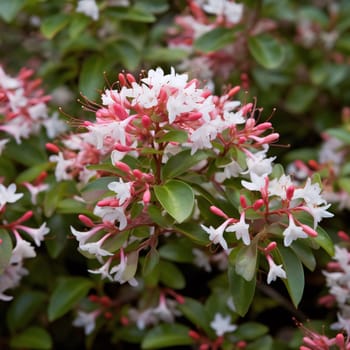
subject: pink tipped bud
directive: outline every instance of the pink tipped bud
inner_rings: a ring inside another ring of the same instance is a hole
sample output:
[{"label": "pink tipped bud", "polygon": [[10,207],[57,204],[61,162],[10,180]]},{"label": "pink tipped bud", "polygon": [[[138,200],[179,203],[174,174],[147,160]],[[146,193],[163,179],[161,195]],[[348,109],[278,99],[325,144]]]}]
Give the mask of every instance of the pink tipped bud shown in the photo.
[{"label": "pink tipped bud", "polygon": [[145,175],[138,169],[134,169],[132,172],[135,177],[139,180],[142,180],[143,179],[143,175]]},{"label": "pink tipped bud", "polygon": [[60,151],[60,149],[55,144],[51,143],[46,143],[46,145],[45,146],[48,151],[54,153],[59,153]]},{"label": "pink tipped bud", "polygon": [[198,112],[192,112],[194,113],[189,113],[187,118],[185,118],[189,121],[194,121],[200,119],[202,117],[202,113]]},{"label": "pink tipped bud", "polygon": [[246,121],[245,127],[246,129],[250,129],[254,128],[254,125],[255,127],[256,122],[254,118],[248,118]]},{"label": "pink tipped bud", "polygon": [[256,126],[256,129],[260,131],[264,131],[272,127],[272,124],[269,122],[265,122],[263,123],[262,123]]},{"label": "pink tipped bud", "polygon": [[210,211],[216,215],[217,215],[226,219],[228,219],[228,217],[222,210],[215,206],[210,206]]},{"label": "pink tipped bud", "polygon": [[167,101],[168,95],[165,89],[162,87],[160,90],[158,97],[159,102],[161,103],[165,103]]},{"label": "pink tipped bud", "polygon": [[239,144],[243,144],[247,141],[247,137],[243,136],[241,136],[241,138],[240,136],[238,140]]},{"label": "pink tipped bud", "polygon": [[264,248],[264,252],[267,253],[271,252],[273,250],[277,247],[277,243],[274,241],[272,242],[271,242]]},{"label": "pink tipped bud", "polygon": [[4,242],[2,241],[4,240],[0,239],[0,245]]},{"label": "pink tipped bud", "polygon": [[311,237],[317,237],[318,235],[318,233],[313,229],[309,226],[304,224],[300,224],[300,225],[305,233],[309,235]]},{"label": "pink tipped bud", "polygon": [[263,142],[261,143],[271,143],[277,141],[279,138],[279,134],[277,133],[274,133],[270,134],[263,138]]},{"label": "pink tipped bud", "polygon": [[94,124],[92,122],[88,121],[84,120],[86,121],[83,121],[82,125],[86,127],[92,126]]},{"label": "pink tipped bud", "polygon": [[236,86],[231,89],[230,90],[227,95],[228,95],[229,99],[230,98],[232,97],[240,91],[240,86]]},{"label": "pink tipped bud", "polygon": [[105,199],[98,201],[97,204],[99,207],[111,206],[111,201],[113,200],[109,199]]},{"label": "pink tipped bud", "polygon": [[109,110],[105,108],[102,108],[96,111],[96,117],[98,118],[102,118],[110,116],[110,112]]},{"label": "pink tipped bud", "polygon": [[128,324],[130,323],[128,318],[125,316],[121,316],[120,319],[120,323],[124,326],[130,325]]},{"label": "pink tipped bud", "polygon": [[145,181],[149,183],[154,183],[154,175],[152,174],[148,174],[144,173],[142,174]]},{"label": "pink tipped bud", "polygon": [[130,173],[131,171],[131,169],[126,163],[118,161],[113,164],[119,169],[124,172],[126,173]]},{"label": "pink tipped bud", "polygon": [[242,115],[244,116],[249,112],[252,110],[253,106],[253,104],[252,103],[248,103],[248,104],[243,106],[241,109]]},{"label": "pink tipped bud", "polygon": [[318,300],[318,304],[322,305],[329,308],[333,307],[336,301],[335,297],[332,295],[327,295],[320,297]]},{"label": "pink tipped bud", "polygon": [[337,345],[340,349],[344,349],[345,350],[345,339],[343,334],[342,333],[338,333],[335,338],[335,341]]},{"label": "pink tipped bud", "polygon": [[131,84],[136,82],[136,80],[132,74],[128,73],[126,75],[127,81]]},{"label": "pink tipped bud", "polygon": [[292,185],[288,187],[286,191],[286,197],[289,201],[292,200],[293,194],[294,196],[295,187]]},{"label": "pink tipped bud", "polygon": [[312,169],[316,170],[320,169],[320,164],[315,160],[310,160],[309,159],[308,164]]},{"label": "pink tipped bud", "polygon": [[258,211],[264,204],[264,203],[263,199],[259,199],[255,201],[253,205],[253,209],[256,211]]},{"label": "pink tipped bud", "polygon": [[248,344],[244,341],[242,340],[240,341],[236,344],[236,347],[239,349],[245,349],[247,345]]},{"label": "pink tipped bud", "polygon": [[149,189],[148,189],[144,192],[143,197],[143,201],[146,205],[147,204],[150,202],[151,198],[151,193]]},{"label": "pink tipped bud", "polygon": [[152,123],[152,122],[151,118],[147,115],[143,115],[141,119],[143,127],[147,129],[150,128],[150,127]]},{"label": "pink tipped bud", "polygon": [[340,239],[344,241],[350,241],[350,237],[349,236],[346,232],[342,231],[338,231],[338,233],[337,234]]},{"label": "pink tipped bud", "polygon": [[199,350],[209,350],[210,349],[210,345],[206,343],[202,344],[201,344],[199,348]]},{"label": "pink tipped bud", "polygon": [[88,217],[82,214],[81,213],[78,217],[81,222],[88,227],[93,227],[95,226],[92,220]]},{"label": "pink tipped bud", "polygon": [[118,150],[116,151],[124,152],[128,152],[134,149],[128,146],[126,146],[119,144],[115,144],[114,147],[114,149]]},{"label": "pink tipped bud", "polygon": [[120,86],[122,86],[122,87],[127,85],[127,84],[124,74],[120,73],[118,74],[118,78]]},{"label": "pink tipped bud", "polygon": [[123,120],[127,118],[128,117],[128,113],[127,112],[120,104],[116,103],[112,105],[113,111],[119,119]]},{"label": "pink tipped bud", "polygon": [[188,334],[191,338],[195,340],[199,340],[201,338],[200,334],[193,330],[189,330]]},{"label": "pink tipped bud", "polygon": [[247,208],[247,204],[246,197],[242,195],[240,197],[240,204],[243,209],[246,209]]},{"label": "pink tipped bud", "polygon": [[33,211],[30,210],[28,211],[21,216],[17,221],[18,223],[26,221],[30,219],[33,215]]}]

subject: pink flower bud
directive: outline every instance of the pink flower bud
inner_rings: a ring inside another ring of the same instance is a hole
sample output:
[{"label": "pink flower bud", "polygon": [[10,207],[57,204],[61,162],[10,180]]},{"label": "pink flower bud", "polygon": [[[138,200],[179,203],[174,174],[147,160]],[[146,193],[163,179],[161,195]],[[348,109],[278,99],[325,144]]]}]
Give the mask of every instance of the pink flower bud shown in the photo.
[{"label": "pink flower bud", "polygon": [[136,79],[135,78],[132,74],[128,73],[126,75],[127,81],[131,84],[136,82]]},{"label": "pink flower bud", "polygon": [[145,175],[138,169],[134,169],[132,172],[135,177],[139,180],[142,180],[143,179],[143,175]]},{"label": "pink flower bud", "polygon": [[60,151],[60,149],[55,144],[51,143],[46,143],[46,145],[45,145],[47,150],[53,153],[59,153]]},{"label": "pink flower bud", "polygon": [[277,243],[274,241],[272,242],[271,242],[264,248],[264,252],[267,253],[271,252],[273,250],[277,247]]},{"label": "pink flower bud", "polygon": [[309,235],[311,237],[317,237],[318,235],[318,233],[313,229],[309,226],[304,224],[300,224],[300,225],[305,233]]},{"label": "pink flower bud", "polygon": [[144,192],[143,197],[143,201],[146,205],[147,204],[150,202],[151,198],[151,193],[149,189],[148,189]]},{"label": "pink flower bud", "polygon": [[255,201],[253,205],[253,209],[256,211],[258,211],[264,204],[264,203],[263,199],[259,199]]},{"label": "pink flower bud", "polygon": [[116,116],[122,120],[126,119],[128,116],[128,114],[124,108],[119,104],[116,103],[112,105],[113,112],[117,115]]},{"label": "pink flower bud", "polygon": [[239,92],[241,88],[239,87],[241,86],[236,86],[232,88],[231,88],[227,95],[228,95],[229,98],[233,97],[233,96]]},{"label": "pink flower bud", "polygon": [[226,219],[228,219],[228,216],[220,209],[215,206],[210,206],[210,211],[216,215],[217,215]]},{"label": "pink flower bud", "polygon": [[151,118],[147,115],[143,115],[141,119],[142,123],[142,125],[145,126],[143,127],[147,129],[151,126],[152,122]]},{"label": "pink flower bud", "polygon": [[252,103],[248,103],[248,104],[243,106],[241,110],[243,116],[244,116],[249,112],[252,110],[253,106],[253,104]]},{"label": "pink flower bud", "polygon": [[286,197],[289,201],[292,200],[293,194],[294,196],[295,187],[292,185],[288,187],[286,191]]},{"label": "pink flower bud", "polygon": [[262,123],[256,126],[256,129],[260,131],[264,131],[272,127],[272,124],[269,122],[265,122],[263,123]]},{"label": "pink flower bud", "polygon": [[121,152],[128,152],[132,150],[134,148],[128,147],[130,146],[126,146],[119,144],[115,144],[114,146],[114,150],[115,149]]},{"label": "pink flower bud", "polygon": [[338,233],[337,234],[340,239],[344,241],[350,241],[350,237],[349,236],[346,232],[342,231],[338,231]]},{"label": "pink flower bud", "polygon": [[241,195],[240,198],[240,204],[243,209],[246,209],[247,207],[247,202],[245,196]]},{"label": "pink flower bud", "polygon": [[130,173],[131,171],[130,167],[125,163],[123,162],[117,161],[114,165],[119,169],[124,172],[126,173]]},{"label": "pink flower bud", "polygon": [[80,221],[86,225],[86,226],[90,227],[94,227],[95,225],[92,220],[88,217],[82,214],[81,213],[78,217]]},{"label": "pink flower bud", "polygon": [[122,86],[122,87],[127,85],[127,84],[124,74],[120,73],[118,74],[118,78],[120,86]]},{"label": "pink flower bud", "polygon": [[193,330],[189,330],[188,334],[191,338],[195,340],[199,340],[201,338],[200,334]]}]

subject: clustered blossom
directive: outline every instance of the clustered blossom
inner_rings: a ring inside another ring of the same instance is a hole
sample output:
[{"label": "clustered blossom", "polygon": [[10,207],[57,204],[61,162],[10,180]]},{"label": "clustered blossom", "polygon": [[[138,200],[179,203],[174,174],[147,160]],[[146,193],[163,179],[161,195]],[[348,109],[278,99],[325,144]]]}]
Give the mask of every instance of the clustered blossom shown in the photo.
[{"label": "clustered blossom", "polygon": [[[53,138],[67,129],[62,121],[58,119],[58,114],[56,113],[49,117],[47,103],[50,99],[40,87],[41,83],[40,79],[30,80],[33,74],[32,70],[23,67],[16,77],[8,76],[0,65],[0,115],[3,115],[0,119],[0,131],[4,132],[12,136],[19,145],[22,139],[25,139],[32,135],[38,134],[41,128],[44,127],[49,138]],[[2,139],[0,142],[0,151],[3,149],[8,141],[8,139]]]},{"label": "clustered blossom", "polygon": [[[278,139],[278,134],[271,131],[272,127],[270,122],[259,123],[249,115],[253,108],[252,104],[243,105],[232,98],[239,92],[239,87],[230,88],[223,96],[215,96],[208,89],[202,88],[197,80],[188,80],[188,74],[177,74],[173,68],[168,75],[159,68],[149,71],[139,82],[130,74],[119,74],[119,90],[107,89],[102,95],[102,106],[86,101],[86,108],[96,113],[96,121],[84,121],[81,126],[87,130],[81,133],[68,135],[62,139],[62,147],[48,143],[47,148],[56,154],[51,155],[50,160],[57,163],[55,172],[57,181],[78,179],[82,185],[93,179],[101,178],[107,175],[115,176],[116,181],[111,180],[99,198],[88,199],[86,195],[83,199],[95,204],[93,214],[100,219],[101,223],[95,223],[81,215],[81,221],[91,229],[87,231],[79,231],[72,227],[72,232],[79,242],[79,249],[95,256],[103,266],[101,273],[111,280],[133,283],[133,274],[129,271],[137,271],[130,267],[131,255],[136,261],[133,266],[137,266],[138,250],[124,255],[122,250],[115,252],[105,248],[116,235],[140,227],[147,228],[149,236],[146,241],[139,242],[140,250],[156,243],[156,239],[152,238],[156,226],[146,211],[152,199],[153,187],[162,183],[162,175],[161,166],[181,151],[188,150],[192,156],[201,151],[208,151],[208,157],[215,157],[224,153],[228,159],[228,167],[220,166],[214,178],[218,185],[228,179],[254,169],[259,173],[257,162],[264,164],[264,169],[271,171],[271,163],[274,158],[267,158],[268,145]],[[225,225],[248,245],[250,241],[247,224],[243,213],[239,222],[229,221],[218,229],[208,228],[212,242],[221,244],[224,249],[229,248],[222,236]],[[137,159],[146,159],[146,167],[134,169],[125,161],[126,157]],[[243,155],[248,155],[246,164],[238,162],[234,154],[229,152],[234,148]],[[166,139],[172,133],[180,132],[187,138],[180,142]],[[139,216],[135,218],[131,211],[136,202],[143,208]],[[105,164],[105,169],[98,169],[100,164]],[[127,279],[122,271],[128,270]],[[133,236],[132,240],[141,240]],[[154,161],[155,167],[149,166]],[[127,238],[124,245],[128,245]]]},{"label": "clustered blossom", "polygon": [[[23,233],[27,236],[39,247],[45,235],[49,232],[49,229],[44,222],[39,228],[34,228],[24,225],[23,223],[31,218],[33,214],[30,210],[15,221],[9,222],[3,218],[0,227],[5,232],[12,233],[15,244],[9,259],[5,266],[1,266],[2,270],[0,273],[0,300],[7,301],[11,300],[13,297],[4,293],[9,289],[15,288],[19,284],[22,277],[28,274],[28,270],[23,265],[24,259],[36,257],[36,254],[34,248],[27,240],[23,238]],[[11,184],[7,187],[0,183],[0,201],[1,205],[0,212],[0,216],[5,216],[8,203],[16,203],[23,195],[23,193],[16,193],[17,188],[15,184]],[[3,240],[0,240],[0,244],[4,244]]]},{"label": "clustered blossom", "polygon": [[196,75],[207,81],[209,85],[213,85],[211,81],[216,74],[227,78],[229,74],[235,66],[235,58],[239,52],[242,42],[238,40],[226,46],[222,49],[209,53],[199,53],[195,51],[193,45],[196,39],[208,32],[218,27],[228,28],[232,28],[240,22],[243,15],[243,4],[228,0],[222,0],[218,1],[212,0],[188,0],[190,14],[185,14],[176,16],[175,23],[178,27],[171,30],[168,44],[170,48],[179,48],[188,52],[191,57],[181,63],[179,68],[186,71],[191,71]]},{"label": "clustered blossom", "polygon": [[[329,294],[321,298],[320,302],[329,306],[335,304],[339,310],[337,314],[338,319],[336,323],[332,324],[331,328],[344,331],[349,335],[350,333],[350,254],[349,249],[340,245],[335,245],[335,253],[332,261],[327,265],[327,270],[322,272],[326,278],[326,284],[329,289]],[[346,239],[346,243],[350,240],[348,235],[341,231],[340,230],[339,236]]]}]

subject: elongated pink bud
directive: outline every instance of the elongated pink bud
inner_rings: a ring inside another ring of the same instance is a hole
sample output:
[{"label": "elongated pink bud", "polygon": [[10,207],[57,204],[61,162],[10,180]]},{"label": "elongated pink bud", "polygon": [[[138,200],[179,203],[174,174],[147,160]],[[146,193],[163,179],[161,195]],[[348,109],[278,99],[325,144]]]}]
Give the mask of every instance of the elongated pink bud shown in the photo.
[{"label": "elongated pink bud", "polygon": [[147,115],[143,115],[141,119],[142,123],[142,125],[145,126],[143,127],[147,129],[151,126],[152,122],[151,118]]},{"label": "elongated pink bud", "polygon": [[113,164],[119,169],[124,172],[126,173],[130,173],[131,171],[131,169],[126,163],[118,161]]},{"label": "elongated pink bud", "polygon": [[295,187],[292,185],[288,187],[286,191],[286,197],[289,201],[292,200],[293,194],[294,196]]},{"label": "elongated pink bud", "polygon": [[236,86],[232,88],[231,88],[227,95],[228,95],[229,98],[233,97],[233,96],[239,92],[241,88],[239,87],[241,86]]},{"label": "elongated pink bud", "polygon": [[118,80],[121,87],[122,85],[122,87],[127,85],[127,81],[126,80],[124,74],[120,73],[118,75]]},{"label": "elongated pink bud", "polygon": [[338,231],[337,236],[338,234],[338,237],[344,241],[350,241],[350,238],[348,234],[344,231]]},{"label": "elongated pink bud", "polygon": [[267,253],[271,252],[273,250],[277,247],[277,243],[274,241],[270,242],[264,249],[264,252]]},{"label": "elongated pink bud", "polygon": [[143,173],[138,169],[134,169],[132,172],[135,177],[140,180],[144,179],[143,178]]},{"label": "elongated pink bud", "polygon": [[46,143],[45,147],[46,147],[47,150],[53,153],[59,153],[60,151],[60,149],[55,144],[51,143]]},{"label": "elongated pink bud", "polygon": [[216,215],[217,215],[226,219],[228,219],[228,217],[222,210],[215,206],[210,206],[210,211]]},{"label": "elongated pink bud", "polygon": [[128,73],[126,75],[127,81],[131,84],[136,82],[136,79],[135,78],[132,74]]},{"label": "elongated pink bud", "polygon": [[313,229],[309,226],[304,224],[300,224],[300,225],[305,233],[309,235],[311,237],[317,237],[318,235],[318,233]]},{"label": "elongated pink bud", "polygon": [[85,215],[81,214],[78,217],[80,221],[88,227],[94,227],[95,225],[91,219]]},{"label": "elongated pink bud", "polygon": [[143,201],[146,205],[147,204],[150,202],[151,198],[151,193],[149,189],[148,189],[144,192],[143,197]]},{"label": "elongated pink bud", "polygon": [[264,204],[264,203],[263,199],[259,199],[255,201],[253,205],[253,209],[256,211],[260,209]]},{"label": "elongated pink bud", "polygon": [[247,208],[247,204],[246,197],[242,195],[240,197],[240,204],[243,209],[246,209]]},{"label": "elongated pink bud", "polygon": [[125,146],[121,144],[118,143],[114,145],[114,149],[115,149],[121,152],[128,152],[132,150],[133,150],[133,148],[128,146]]}]

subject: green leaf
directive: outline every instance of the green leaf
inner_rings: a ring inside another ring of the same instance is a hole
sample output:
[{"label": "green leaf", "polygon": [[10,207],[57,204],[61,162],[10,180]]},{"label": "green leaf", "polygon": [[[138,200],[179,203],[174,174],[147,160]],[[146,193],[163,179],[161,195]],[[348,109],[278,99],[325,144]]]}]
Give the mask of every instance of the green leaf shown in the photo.
[{"label": "green leaf", "polygon": [[192,263],[193,260],[192,247],[189,243],[187,239],[178,239],[176,240],[178,241],[174,242],[167,243],[161,247],[160,246],[159,253],[161,257],[174,262],[185,263]]},{"label": "green leaf", "polygon": [[125,68],[131,71],[135,70],[138,66],[140,62],[141,58],[141,54],[139,50],[128,40],[119,40],[115,42],[113,42],[113,51],[120,61]]},{"label": "green leaf", "polygon": [[239,339],[250,341],[260,337],[267,333],[270,330],[265,325],[255,322],[245,322],[245,323],[239,326],[235,333],[235,336]]},{"label": "green leaf", "polygon": [[315,269],[316,265],[316,260],[310,247],[306,246],[301,240],[297,240],[293,242],[291,246],[290,246],[293,251],[301,261],[308,269],[312,271]]},{"label": "green leaf", "polygon": [[325,132],[329,135],[336,138],[341,141],[347,144],[348,145],[350,145],[350,130],[348,130],[341,128],[335,128],[331,129],[327,129]]},{"label": "green leaf", "polygon": [[42,309],[45,304],[46,297],[45,293],[37,291],[25,290],[21,294],[17,295],[10,305],[9,309],[7,313],[7,325],[11,331],[15,331],[21,329],[29,324],[38,313],[40,309]]},{"label": "green leaf", "polygon": [[52,15],[48,17],[44,18],[41,24],[41,32],[47,39],[51,39],[58,33],[67,25],[69,21],[69,17],[66,15],[61,13],[57,13],[59,14]]},{"label": "green leaf", "polygon": [[162,136],[157,139],[157,143],[169,142],[173,142],[184,143],[188,140],[188,136],[187,132],[179,130],[172,130],[163,135],[162,133]]},{"label": "green leaf", "polygon": [[118,177],[109,176],[107,177],[102,177],[88,183],[82,190],[82,196],[85,201],[89,203],[94,203],[102,198],[103,195],[107,192],[108,192],[108,184],[118,179]]},{"label": "green leaf", "polygon": [[32,349],[42,349],[44,350],[52,348],[52,340],[50,335],[45,329],[38,327],[30,327],[21,333],[12,338],[10,342],[11,347],[17,348]]},{"label": "green leaf", "polygon": [[239,248],[238,247],[239,251],[236,256],[235,261],[235,269],[236,273],[242,276],[245,280],[249,282],[254,278],[256,273],[257,257],[257,246],[256,242],[254,242],[248,246],[244,246]]},{"label": "green leaf", "polygon": [[176,221],[180,223],[187,219],[191,215],[194,205],[194,193],[191,187],[187,184],[181,181],[177,180],[171,180],[163,185],[154,186],[154,191],[156,196],[158,200],[162,206]]},{"label": "green leaf", "polygon": [[179,324],[162,324],[151,329],[146,335],[141,344],[141,348],[145,350],[150,349],[162,349],[168,347],[173,347],[183,345],[189,345],[193,344],[193,340],[188,334],[189,328]]},{"label": "green leaf", "polygon": [[51,166],[51,164],[49,163],[42,163],[33,166],[29,168],[24,171],[17,177],[16,181],[17,183],[30,182],[34,180],[44,171],[48,170]]},{"label": "green leaf", "polygon": [[267,69],[274,69],[280,66],[284,60],[285,52],[284,47],[273,37],[267,34],[264,34],[248,38],[248,45],[250,52],[257,62]]},{"label": "green leaf", "polygon": [[85,29],[91,21],[91,18],[88,17],[82,14],[76,13],[73,19],[70,23],[69,30],[69,36],[74,39],[75,38],[77,38]]},{"label": "green leaf", "polygon": [[92,282],[86,278],[78,277],[66,277],[59,280],[59,281],[50,298],[48,309],[48,317],[50,322],[55,320],[59,318],[69,311],[78,301],[84,297],[92,286]]},{"label": "green leaf", "polygon": [[8,232],[0,227],[0,275],[2,274],[4,270],[8,265],[9,262],[12,255],[12,249],[13,247],[11,238]]},{"label": "green leaf", "polygon": [[144,260],[143,266],[143,270],[142,272],[143,276],[146,276],[152,273],[157,266],[159,262],[159,253],[156,249],[152,248],[151,249],[147,254]]},{"label": "green leaf", "polygon": [[88,57],[83,63],[82,68],[79,79],[79,88],[82,94],[89,99],[95,99],[98,95],[98,91],[102,89],[104,84],[104,77],[103,73],[109,69],[109,65],[107,63],[105,58],[100,55],[95,54]]},{"label": "green leaf", "polygon": [[344,190],[349,193],[350,193],[350,178],[348,177],[343,177],[338,180],[339,187],[343,190]]},{"label": "green leaf", "polygon": [[207,333],[212,333],[213,331],[210,326],[210,320],[205,308],[201,303],[191,298],[185,298],[185,302],[182,304],[178,304],[178,308],[186,318],[192,322],[197,328],[201,328]]},{"label": "green leaf", "polygon": [[159,265],[160,267],[160,275],[159,277],[161,282],[165,284],[167,286],[174,289],[182,289],[186,286],[186,282],[184,277],[181,271],[176,265],[166,261],[162,260]]},{"label": "green leaf", "polygon": [[191,239],[194,243],[202,245],[206,245],[210,244],[209,237],[208,239],[208,235],[197,223],[189,222],[188,223],[184,223],[180,225],[176,225],[175,227],[176,231],[182,234]]},{"label": "green leaf", "polygon": [[191,150],[186,150],[181,152],[170,158],[164,166],[162,170],[162,178],[167,179],[179,176],[198,163],[203,160],[208,158],[208,153],[204,151],[198,150],[195,154],[191,155]]},{"label": "green leaf", "polygon": [[228,278],[230,291],[233,298],[233,301],[237,312],[240,316],[244,316],[248,311],[253,299],[255,293],[256,281],[256,276],[250,281],[246,281],[241,275],[237,274],[235,270],[235,266],[229,263],[228,274]]},{"label": "green leaf", "polygon": [[255,341],[249,344],[248,345],[245,349],[248,350],[272,350],[273,348],[273,340],[271,336],[267,335],[263,337],[258,339]]},{"label": "green leaf", "polygon": [[329,255],[329,256],[333,256],[334,254],[334,244],[332,240],[327,233],[322,227],[318,226],[316,230],[318,234],[317,237],[311,239],[314,241],[326,251]]},{"label": "green leaf", "polygon": [[25,0],[7,0],[3,1],[0,1],[0,17],[4,19],[7,22],[11,22],[16,16],[23,6],[25,2]]},{"label": "green leaf", "polygon": [[289,111],[293,113],[301,113],[305,111],[310,105],[314,99],[317,95],[317,89],[312,86],[306,85],[294,85],[291,89],[288,94],[285,101],[285,108]]},{"label": "green leaf", "polygon": [[207,53],[211,52],[216,51],[234,42],[237,31],[237,27],[233,29],[231,28],[218,27],[204,34],[195,40],[194,46],[195,50],[198,50]]},{"label": "green leaf", "polygon": [[186,51],[178,48],[173,48],[155,47],[151,47],[147,49],[146,50],[144,54],[144,60],[152,62],[178,62],[186,58],[188,54]]},{"label": "green leaf", "polygon": [[136,22],[153,23],[156,19],[156,17],[152,14],[148,12],[141,8],[137,8],[136,6],[134,7],[125,7],[113,8],[109,8],[107,12],[107,16],[108,16],[115,20],[126,20]]},{"label": "green leaf", "polygon": [[301,262],[292,250],[281,245],[278,248],[278,250],[287,278],[282,280],[284,283],[292,300],[293,304],[297,307],[302,297],[304,288],[305,281],[304,276],[304,271]]},{"label": "green leaf", "polygon": [[156,207],[158,206],[149,205],[147,209],[147,211],[151,219],[158,225],[164,228],[171,226],[173,222],[173,220],[170,216],[166,214],[164,215],[161,208]]}]

